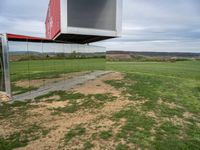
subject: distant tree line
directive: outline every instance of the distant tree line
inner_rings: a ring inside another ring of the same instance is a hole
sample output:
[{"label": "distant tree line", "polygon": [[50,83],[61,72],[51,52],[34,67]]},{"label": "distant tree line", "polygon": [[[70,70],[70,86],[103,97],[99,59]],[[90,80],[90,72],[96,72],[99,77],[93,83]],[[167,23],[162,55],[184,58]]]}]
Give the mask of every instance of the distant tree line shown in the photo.
[{"label": "distant tree line", "polygon": [[171,57],[167,56],[169,57],[159,56],[153,56],[155,57],[148,56],[127,54],[107,54],[106,57],[107,61],[127,61],[131,62],[131,61],[135,62],[133,61],[140,62],[151,62],[149,61],[156,62],[172,62],[183,61],[200,60],[200,58],[198,57],[191,58],[185,57]]},{"label": "distant tree line", "polygon": [[71,52],[73,53],[44,53],[39,55],[31,54],[15,55],[10,56],[10,60],[13,61],[20,61],[37,60],[42,60],[59,59],[83,59],[100,58],[105,58],[105,54],[103,53],[78,53],[75,51]]}]

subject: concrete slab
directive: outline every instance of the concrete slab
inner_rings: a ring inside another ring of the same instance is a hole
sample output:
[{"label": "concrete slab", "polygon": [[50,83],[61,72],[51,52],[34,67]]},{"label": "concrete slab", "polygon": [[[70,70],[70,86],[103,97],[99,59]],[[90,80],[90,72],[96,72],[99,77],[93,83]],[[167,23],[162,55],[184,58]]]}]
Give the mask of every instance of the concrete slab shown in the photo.
[{"label": "concrete slab", "polygon": [[13,101],[21,101],[32,100],[37,97],[43,95],[50,93],[48,92],[58,91],[62,91],[69,90],[76,86],[77,85],[82,84],[90,80],[92,80],[104,75],[111,73],[111,71],[95,71],[84,75],[78,76],[76,76],[73,78],[61,81],[48,85],[43,86],[36,90],[25,93],[18,95],[17,95],[13,97]]}]

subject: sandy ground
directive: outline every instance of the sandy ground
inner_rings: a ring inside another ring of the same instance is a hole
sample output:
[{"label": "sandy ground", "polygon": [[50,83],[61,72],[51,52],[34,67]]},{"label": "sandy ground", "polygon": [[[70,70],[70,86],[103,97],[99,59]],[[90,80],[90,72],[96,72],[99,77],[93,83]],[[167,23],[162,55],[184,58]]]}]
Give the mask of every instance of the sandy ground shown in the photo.
[{"label": "sandy ground", "polygon": [[10,98],[6,93],[2,92],[0,92],[0,102],[7,102],[11,99]]},{"label": "sandy ground", "polygon": [[[121,91],[116,90],[116,89],[109,85],[104,83],[104,81],[109,80],[119,80],[123,79],[123,75],[119,73],[111,73],[113,74],[106,75],[92,81],[88,81],[88,82],[80,86],[75,87],[75,88],[71,90],[74,92],[78,92],[84,94],[101,94],[112,93],[112,95],[116,96],[119,98],[115,101],[106,103],[103,108],[95,110],[96,109],[87,111],[85,110],[81,110],[75,113],[71,114],[62,114],[61,116],[54,118],[56,117],[49,117],[49,113],[47,109],[45,108],[60,106],[58,107],[66,106],[68,102],[53,102],[53,104],[47,104],[44,102],[37,104],[42,106],[41,107],[40,109],[39,107],[37,111],[33,110],[29,113],[34,113],[33,111],[38,112],[36,113],[41,112],[37,115],[40,115],[40,123],[41,121],[45,127],[52,128],[57,127],[57,128],[49,133],[48,136],[32,142],[27,146],[23,148],[18,148],[21,150],[47,149],[51,149],[53,150],[57,149],[61,144],[62,146],[62,140],[66,132],[67,131],[74,126],[81,124],[91,124],[97,120],[98,120],[99,117],[104,116],[104,118],[110,116],[111,114],[120,110],[128,104],[129,104],[129,101],[120,97]],[[81,148],[81,147],[83,143],[80,143],[77,145],[72,142],[72,144],[70,144],[70,147],[65,145],[60,149],[72,149]],[[109,120],[104,119],[104,120],[99,121],[102,123],[95,124],[97,123],[93,123],[93,127],[94,126],[99,124],[104,125],[109,127],[113,123]],[[103,143],[98,143],[96,140],[96,148],[93,149],[100,149],[100,145]],[[32,119],[31,119],[27,122],[31,122],[34,120]],[[92,134],[92,130],[88,130],[91,132],[87,134]],[[39,119],[38,117],[37,120]]]},{"label": "sandy ground", "polygon": [[85,84],[81,86],[78,86],[73,88],[73,91],[85,94],[101,94],[112,93],[112,95],[117,96],[119,96],[121,92],[122,91],[117,90],[113,87],[109,85],[104,83],[104,81],[109,80],[121,80],[123,79],[123,75],[120,73],[111,73],[113,74],[106,75],[97,79],[93,80],[94,81],[89,81]]},{"label": "sandy ground", "polygon": [[[18,150],[38,150],[38,149],[42,150],[69,149],[74,149],[83,147],[83,143],[76,140],[71,142],[67,145],[64,144],[63,139],[65,135],[69,129],[77,125],[83,124],[88,131],[84,137],[87,141],[88,136],[92,134],[97,131],[96,127],[100,125],[104,127],[98,129],[99,131],[111,128],[114,123],[108,118],[114,113],[121,110],[131,102],[121,95],[122,90],[118,90],[111,86],[105,83],[104,81],[109,80],[123,80],[124,75],[120,73],[111,73],[100,77],[94,80],[86,82],[85,84],[74,87],[71,91],[81,93],[85,95],[90,94],[105,94],[109,93],[118,98],[111,102],[107,102],[103,107],[99,109],[81,110],[71,114],[63,113],[59,115],[52,115],[52,108],[64,107],[68,105],[68,101],[55,101],[60,98],[57,96],[50,97],[49,99],[54,99],[56,100],[50,103],[43,99],[41,102],[33,103],[32,106],[38,106],[27,110],[28,116],[26,119],[20,117],[20,116],[11,122],[1,121],[0,128],[0,135],[8,135],[15,131],[20,130],[20,126],[17,127],[19,128],[13,129],[16,128],[12,126],[14,122],[23,121],[23,124],[29,125],[34,123],[39,124],[47,129],[51,129],[47,136],[46,136],[34,141],[31,141],[26,147],[18,148]],[[106,142],[102,140],[96,140],[93,144],[95,145],[93,149],[101,149],[101,145],[105,144],[111,148],[113,144],[113,140]],[[18,83],[19,86],[22,83]],[[99,119],[103,117],[105,119]],[[115,130],[118,130],[117,126]],[[24,81],[23,85],[26,83]]]},{"label": "sandy ground", "polygon": [[[93,145],[92,150],[98,150],[105,149],[114,150],[117,144],[121,143],[122,144],[126,142],[122,140],[117,143],[115,139],[116,135],[124,124],[126,123],[126,119],[122,119],[116,123],[112,118],[113,114],[126,108],[130,106],[134,108],[137,112],[152,118],[156,121],[156,126],[153,126],[150,131],[154,135],[156,128],[160,126],[162,122],[172,122],[174,125],[183,126],[183,128],[186,123],[184,118],[191,118],[195,117],[192,113],[186,112],[183,115],[184,119],[176,116],[170,117],[158,117],[154,111],[144,112],[140,109],[142,105],[146,103],[149,100],[136,100],[132,101],[127,98],[129,96],[123,93],[124,87],[117,89],[107,83],[104,81],[111,80],[115,80],[119,81],[124,79],[124,74],[116,72],[114,72],[102,76],[90,81],[85,82],[84,84],[75,86],[74,88],[67,92],[80,93],[86,95],[105,94],[109,94],[115,97],[115,100],[104,103],[102,107],[98,108],[92,108],[80,109],[72,113],[62,113],[55,115],[52,114],[52,109],[61,108],[72,105],[68,100],[64,101],[59,101],[60,96],[56,95],[48,98],[44,98],[37,102],[31,102],[31,107],[26,110],[26,117],[16,113],[15,117],[7,119],[0,119],[0,135],[6,137],[14,133],[15,132],[19,132],[33,124],[37,124],[49,130],[48,134],[39,138],[39,139],[30,141],[27,146],[16,149],[19,150],[58,150],[56,149],[66,150],[83,149],[85,142],[90,141]],[[82,136],[74,138],[66,144],[64,138],[67,133],[76,126],[83,126],[86,130],[85,134]],[[170,103],[160,99],[158,101],[158,105],[165,105],[171,109],[175,109],[181,107],[174,103]],[[108,131],[112,130],[113,136],[107,140],[103,139],[96,135],[103,131]],[[133,144],[128,146],[134,149],[138,149]],[[127,83],[128,84],[135,84],[134,80]],[[142,128],[138,128],[138,130],[145,130]],[[154,139],[153,135],[151,138]]]}]

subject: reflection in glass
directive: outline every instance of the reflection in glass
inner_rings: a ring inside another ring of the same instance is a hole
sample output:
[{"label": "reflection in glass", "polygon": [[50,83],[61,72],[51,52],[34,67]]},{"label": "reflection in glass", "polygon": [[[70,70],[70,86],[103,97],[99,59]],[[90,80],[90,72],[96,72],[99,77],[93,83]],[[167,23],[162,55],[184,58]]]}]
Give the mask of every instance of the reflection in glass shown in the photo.
[{"label": "reflection in glass", "polygon": [[[12,95],[17,95],[26,92],[30,90],[29,75],[29,56],[28,47],[28,43],[24,42],[9,42],[9,49],[10,47],[11,51],[9,51],[10,68],[11,82]],[[14,47],[14,51],[13,49]]]},{"label": "reflection in glass", "polygon": [[11,42],[10,40],[9,44],[11,81],[12,89],[12,95],[16,95],[29,92],[44,87],[48,87],[48,86],[58,82],[64,82],[67,80],[76,76],[80,76],[86,73],[97,70],[105,70],[105,48],[85,45],[73,44],[54,43],[36,42]]}]

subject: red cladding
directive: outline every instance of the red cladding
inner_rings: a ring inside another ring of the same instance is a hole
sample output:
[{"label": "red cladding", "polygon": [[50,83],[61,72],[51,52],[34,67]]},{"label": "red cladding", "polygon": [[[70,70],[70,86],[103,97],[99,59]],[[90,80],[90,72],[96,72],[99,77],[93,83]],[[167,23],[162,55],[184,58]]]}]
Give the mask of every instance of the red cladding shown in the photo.
[{"label": "red cladding", "polygon": [[61,25],[60,9],[60,0],[50,0],[47,16],[46,21],[46,37],[49,39],[54,39],[60,31]]},{"label": "red cladding", "polygon": [[34,42],[47,41],[51,41],[49,39],[37,37],[26,36],[24,35],[11,34],[7,34],[7,36],[8,40],[13,41],[34,41],[32,42],[36,41]]}]

